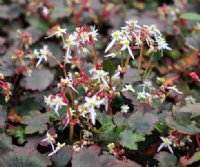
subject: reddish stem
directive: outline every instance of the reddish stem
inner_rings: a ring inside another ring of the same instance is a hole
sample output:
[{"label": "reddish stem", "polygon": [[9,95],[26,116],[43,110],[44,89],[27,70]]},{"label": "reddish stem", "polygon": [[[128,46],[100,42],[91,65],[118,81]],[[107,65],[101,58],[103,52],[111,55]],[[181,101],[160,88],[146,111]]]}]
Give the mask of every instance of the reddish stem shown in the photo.
[{"label": "reddish stem", "polygon": [[197,133],[196,135],[195,135],[198,146],[200,149],[200,141]]}]

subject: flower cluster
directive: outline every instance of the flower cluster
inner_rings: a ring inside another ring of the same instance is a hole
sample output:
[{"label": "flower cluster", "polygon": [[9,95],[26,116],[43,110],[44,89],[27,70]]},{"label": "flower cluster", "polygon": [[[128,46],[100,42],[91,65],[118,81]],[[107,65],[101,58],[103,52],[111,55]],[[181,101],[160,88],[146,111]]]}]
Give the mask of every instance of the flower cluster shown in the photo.
[{"label": "flower cluster", "polygon": [[90,53],[88,49],[87,50],[87,46],[90,46],[94,44],[94,40],[95,42],[97,39],[97,30],[93,27],[88,28],[84,27],[76,28],[75,32],[71,34],[67,33],[67,29],[63,29],[59,26],[55,26],[57,27],[53,27],[49,32],[50,32],[48,38],[51,37],[55,36],[60,37],[63,39],[63,47],[64,47],[66,51],[65,58],[65,62],[67,63],[71,63],[72,55],[72,50],[76,48],[78,50],[78,54],[79,53],[89,54]]},{"label": "flower cluster", "polygon": [[126,26],[122,27],[121,30],[117,30],[115,31],[111,34],[112,38],[111,42],[108,45],[105,51],[105,53],[106,53],[113,48],[112,52],[113,51],[115,55],[121,54],[121,51],[127,50],[130,56],[134,59],[134,55],[133,52],[135,49],[139,49],[145,45],[149,46],[149,47],[151,51],[155,50],[154,51],[158,50],[163,51],[164,49],[171,50],[171,49],[166,42],[160,31],[156,26],[157,25],[153,25],[147,26],[149,25],[144,25],[142,26],[138,25],[138,21],[134,20],[130,20],[126,22]]},{"label": "flower cluster", "polygon": [[56,143],[55,139],[57,136],[58,135],[53,135],[53,136],[47,132],[46,137],[46,138],[42,140],[42,142],[46,142],[51,145],[52,149],[52,151],[49,155],[48,153],[48,156],[51,156],[55,154],[62,148],[65,146],[65,143],[61,144],[59,142],[56,144],[56,148],[54,147],[55,141]]},{"label": "flower cluster", "polygon": [[12,96],[11,89],[11,84],[9,82],[5,82],[4,79],[4,75],[0,73],[0,84],[1,92],[5,97],[5,101],[7,102],[10,98],[11,94]]}]

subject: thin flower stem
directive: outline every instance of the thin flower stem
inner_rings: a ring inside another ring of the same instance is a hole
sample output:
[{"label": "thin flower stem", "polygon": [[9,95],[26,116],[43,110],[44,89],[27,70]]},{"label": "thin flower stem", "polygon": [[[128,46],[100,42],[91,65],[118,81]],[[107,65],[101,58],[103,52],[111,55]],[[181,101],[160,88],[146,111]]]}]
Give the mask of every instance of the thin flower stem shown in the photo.
[{"label": "thin flower stem", "polygon": [[94,63],[96,67],[98,64],[98,58],[97,51],[94,41],[93,43],[92,47],[93,45],[94,58]]},{"label": "thin flower stem", "polygon": [[143,52],[143,44],[142,42],[141,47],[139,58],[139,62],[138,69],[138,75],[140,72],[141,68],[141,64]]},{"label": "thin flower stem", "polygon": [[153,66],[150,66],[149,70],[146,75],[145,78],[147,78],[152,70]]},{"label": "thin flower stem", "polygon": [[128,66],[130,59],[131,55],[130,57],[130,54],[128,54],[125,64],[124,69],[126,70]]},{"label": "thin flower stem", "polygon": [[200,149],[200,143],[199,138],[197,133],[196,135],[195,135],[198,146]]},{"label": "thin flower stem", "polygon": [[70,129],[69,134],[70,132],[69,137],[70,144],[72,144],[73,140],[74,132],[74,125],[71,125],[70,123]]},{"label": "thin flower stem", "polygon": [[145,80],[147,76],[147,73],[149,69],[152,65],[151,63],[152,63],[153,58],[152,57],[154,56],[154,52],[153,54],[150,58],[149,63],[148,61],[148,65],[143,76],[143,80]]},{"label": "thin flower stem", "polygon": [[[69,140],[72,145],[74,133],[74,125],[70,124],[69,136]],[[75,106],[74,105],[75,96],[74,92],[71,92],[70,90],[70,94],[72,102],[72,108],[73,110]],[[72,120],[72,116],[70,112],[69,111],[69,116],[70,118],[68,119]]]}]

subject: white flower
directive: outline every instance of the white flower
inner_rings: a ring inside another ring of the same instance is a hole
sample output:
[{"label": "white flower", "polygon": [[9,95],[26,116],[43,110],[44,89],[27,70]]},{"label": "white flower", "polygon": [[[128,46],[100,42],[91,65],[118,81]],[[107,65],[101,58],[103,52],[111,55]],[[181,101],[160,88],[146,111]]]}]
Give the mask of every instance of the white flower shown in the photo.
[{"label": "white flower", "polygon": [[34,53],[38,55],[38,59],[39,59],[36,65],[36,67],[38,67],[40,63],[41,63],[43,59],[46,61],[47,61],[47,57],[49,52],[47,44],[46,46],[45,44],[41,50],[40,48],[39,55],[37,51],[33,51],[36,52]]},{"label": "white flower", "polygon": [[161,36],[162,35],[160,31],[155,24],[151,25],[149,27],[149,31],[156,39],[157,36]]},{"label": "white flower", "polygon": [[55,32],[54,33],[47,37],[45,38],[49,38],[54,36],[59,37],[63,37],[63,34],[66,34],[67,30],[68,29],[63,29],[59,26],[57,26]]},{"label": "white flower", "polygon": [[49,11],[47,7],[46,6],[42,6],[42,13],[45,17],[46,16],[49,14]]},{"label": "white flower", "polygon": [[126,113],[129,111],[129,106],[127,105],[122,105],[121,108],[121,112]]},{"label": "white flower", "polygon": [[65,143],[61,144],[58,142],[57,145],[56,149],[51,153],[47,155],[49,156],[53,156],[52,155],[57,153],[61,148],[65,146]]},{"label": "white flower", "polygon": [[118,29],[117,31],[115,31],[111,34],[112,38],[112,40],[108,45],[105,51],[105,54],[107,52],[114,46],[115,42],[120,40],[121,38],[121,33]]},{"label": "white flower", "polygon": [[130,45],[130,43],[128,39],[127,38],[123,38],[121,42],[120,42],[122,45],[121,51],[122,49],[122,51],[126,49],[127,49],[131,57],[134,59],[134,56],[131,49],[129,45]]},{"label": "white flower", "polygon": [[122,92],[125,91],[132,91],[134,94],[135,90],[133,88],[131,84],[127,84],[127,86],[126,84],[122,90]]},{"label": "white flower", "polygon": [[125,37],[131,41],[131,38],[130,31],[126,29],[123,29],[121,32],[122,36],[124,36]]},{"label": "white flower", "polygon": [[127,21],[126,22],[126,23],[129,27],[134,28],[141,28],[137,23],[139,22],[136,20],[129,20]]},{"label": "white flower", "polygon": [[117,56],[116,55],[115,53],[111,53],[104,56],[105,57],[109,57],[113,58]]},{"label": "white flower", "polygon": [[142,44],[142,40],[140,38],[140,32],[139,35],[136,35],[133,31],[133,34],[135,38],[135,44],[136,46],[140,46]]},{"label": "white flower", "polygon": [[145,99],[151,96],[149,93],[142,91],[144,92],[138,92],[137,94],[137,98],[138,100],[143,99]]},{"label": "white flower", "polygon": [[73,46],[78,45],[77,40],[76,42],[77,38],[75,35],[70,34],[66,40],[65,39],[65,43],[64,47],[67,49],[66,54],[65,61],[68,63],[70,63],[70,59],[72,58],[71,54],[71,50],[70,47]]},{"label": "white flower", "polygon": [[144,87],[143,88],[143,92],[145,92],[145,89],[146,87],[150,89],[151,87],[152,89],[152,82],[148,80],[145,80],[143,84],[139,85],[140,86]]},{"label": "white flower", "polygon": [[44,101],[48,107],[52,108],[52,95],[47,96],[49,97],[44,96]]},{"label": "white flower", "polygon": [[55,140],[47,131],[46,138],[42,140],[42,142],[46,142],[50,144],[52,148],[53,152],[54,150],[54,144],[52,144],[56,141]]},{"label": "white flower", "polygon": [[106,87],[110,87],[109,86],[107,82],[104,77],[108,75],[110,73],[103,71],[105,70],[96,70],[95,73],[96,73],[93,78],[94,79],[96,79],[101,80]]},{"label": "white flower", "polygon": [[172,50],[169,46],[168,48],[168,44],[166,42],[165,38],[160,36],[158,36],[157,38],[156,36],[156,41],[158,45],[157,48],[159,50],[167,49],[168,50]]},{"label": "white flower", "polygon": [[167,88],[168,90],[172,90],[179,94],[183,94],[184,93],[180,91],[175,87],[177,86],[168,86]]},{"label": "white flower", "polygon": [[61,87],[63,85],[69,87],[77,93],[78,93],[74,87],[73,88],[73,83],[72,74],[70,73],[68,73],[68,77],[64,78],[61,78],[61,80],[59,84],[58,83],[58,87]]},{"label": "white flower", "polygon": [[84,45],[88,40],[89,42],[89,33],[84,31],[85,32],[81,32],[80,34],[81,40],[81,41]]},{"label": "white flower", "polygon": [[192,96],[189,96],[185,97],[185,99],[186,103],[191,104],[195,104],[196,103],[196,99]]},{"label": "white flower", "polygon": [[163,147],[167,147],[172,154],[173,152],[172,147],[169,145],[172,145],[172,141],[170,139],[162,137],[160,137],[163,142],[162,144],[161,142],[161,144],[157,150],[158,153]]},{"label": "white flower", "polygon": [[96,29],[95,30],[95,26],[91,26],[90,29],[93,31],[89,32],[89,36],[90,34],[91,36],[94,41],[97,41],[97,38],[96,38],[98,34],[97,32],[99,31]]},{"label": "white flower", "polygon": [[54,99],[53,97],[51,104],[53,107],[55,113],[59,116],[58,109],[59,109],[63,106],[67,106],[68,105],[64,102],[63,101],[62,97],[61,97],[57,95],[56,95]]},{"label": "white flower", "polygon": [[86,104],[85,102],[84,107],[86,107],[90,110],[89,111],[91,117],[92,123],[94,126],[95,124],[96,113],[94,108],[96,107],[99,108],[100,106],[104,101],[105,100],[98,100],[96,95],[92,96],[94,97],[88,98],[90,97],[85,97]]}]

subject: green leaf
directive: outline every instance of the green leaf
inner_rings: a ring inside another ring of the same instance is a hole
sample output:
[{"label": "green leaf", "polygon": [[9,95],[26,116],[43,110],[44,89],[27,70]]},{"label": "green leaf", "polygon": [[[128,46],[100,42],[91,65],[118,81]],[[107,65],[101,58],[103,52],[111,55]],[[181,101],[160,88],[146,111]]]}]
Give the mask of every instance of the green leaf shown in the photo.
[{"label": "green leaf", "polygon": [[128,118],[124,117],[123,113],[119,112],[115,114],[113,120],[116,126],[128,125],[127,124],[127,119]]},{"label": "green leaf", "polygon": [[38,90],[40,91],[44,90],[50,85],[54,78],[54,75],[50,70],[46,69],[34,69],[31,76],[27,75],[26,77],[21,80],[20,85],[20,86],[25,87],[23,88],[30,90],[28,89],[33,90]]},{"label": "green leaf", "polygon": [[180,18],[188,20],[195,20],[200,21],[200,14],[196,13],[192,13],[191,11],[191,13],[189,12],[187,13],[185,13],[180,16]]},{"label": "green leaf", "polygon": [[128,129],[124,130],[123,132],[121,132],[119,137],[120,139],[120,141],[119,141],[121,145],[132,150],[136,150],[138,149],[137,142],[140,142],[145,140],[144,136],[141,135],[136,133],[133,133],[132,130]]},{"label": "green leaf", "polygon": [[140,80],[142,79],[140,75],[143,71],[141,70],[138,74],[138,70],[133,68],[129,68],[128,70],[127,68],[125,75],[124,73],[123,82],[124,86],[126,84],[132,84],[134,82],[142,81]]},{"label": "green leaf", "polygon": [[40,108],[39,103],[36,102],[34,98],[25,98],[27,99],[23,100],[19,106],[17,106],[14,108],[17,115],[18,114],[19,116],[23,116],[26,115],[31,111],[35,110],[39,110]]},{"label": "green leaf", "polygon": [[185,106],[180,108],[180,109],[177,110],[181,112],[192,113],[200,113],[200,103],[195,103],[197,104],[189,104]]},{"label": "green leaf", "polygon": [[14,147],[14,150],[7,153],[0,157],[0,166],[3,167],[47,167],[47,160],[40,154],[39,153],[35,148],[31,147]]},{"label": "green leaf", "polygon": [[66,167],[70,160],[71,160],[73,151],[72,148],[66,146],[59,151],[58,152],[55,156],[54,154],[52,161],[53,159],[53,167]]},{"label": "green leaf", "polygon": [[25,134],[25,129],[24,125],[18,125],[17,128],[19,129],[10,128],[6,131],[12,136],[16,138],[17,138],[17,142],[20,144],[23,144],[26,140],[27,136]]},{"label": "green leaf", "polygon": [[193,124],[192,123],[191,121],[187,122],[189,121],[178,120],[178,119],[171,116],[168,116],[165,120],[168,126],[172,129],[176,130],[181,133],[185,134],[192,135],[199,133],[200,133],[200,129]]},{"label": "green leaf", "polygon": [[159,167],[175,167],[176,165],[177,160],[176,156],[167,152],[159,152],[161,153],[157,153],[154,158],[159,161]]},{"label": "green leaf", "polygon": [[135,130],[136,130],[136,132],[143,134],[151,134],[152,130],[153,132],[154,126],[158,121],[158,116],[154,115],[155,114],[147,113],[143,114],[143,113],[139,111],[137,112],[132,114],[128,119],[128,125]]},{"label": "green leaf", "polygon": [[109,73],[109,76],[113,76],[115,72],[115,68],[111,60],[104,60],[103,63],[103,69],[104,71]]},{"label": "green leaf", "polygon": [[33,27],[39,30],[43,33],[46,33],[49,28],[49,26],[45,20],[41,18],[37,18],[30,16],[26,18],[26,21]]},{"label": "green leaf", "polygon": [[31,111],[29,115],[22,117],[21,123],[25,124],[27,125],[25,129],[25,134],[32,134],[38,132],[41,134],[44,133],[45,130],[47,130],[47,125],[49,118],[47,115],[43,114],[42,114],[38,111]]},{"label": "green leaf", "polygon": [[88,149],[83,148],[80,152],[75,152],[73,156],[72,163],[72,167],[99,167],[99,161],[98,152],[95,151],[88,148]]},{"label": "green leaf", "polygon": [[52,21],[57,21],[57,20],[68,16],[72,13],[71,12],[70,13],[68,9],[67,11],[67,8],[65,0],[59,0],[59,4],[58,1],[52,0],[48,0],[48,3],[53,6],[53,8],[50,14],[50,17]]},{"label": "green leaf", "polygon": [[187,165],[190,165],[194,163],[195,162],[200,161],[200,151],[197,151],[197,153],[196,151],[188,161]]},{"label": "green leaf", "polygon": [[102,124],[100,125],[113,124],[112,120],[112,116],[108,115],[103,112],[97,110],[96,112],[97,116],[96,119]]}]

